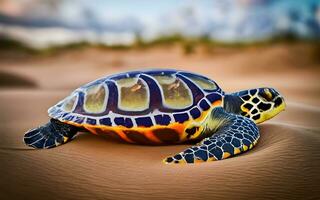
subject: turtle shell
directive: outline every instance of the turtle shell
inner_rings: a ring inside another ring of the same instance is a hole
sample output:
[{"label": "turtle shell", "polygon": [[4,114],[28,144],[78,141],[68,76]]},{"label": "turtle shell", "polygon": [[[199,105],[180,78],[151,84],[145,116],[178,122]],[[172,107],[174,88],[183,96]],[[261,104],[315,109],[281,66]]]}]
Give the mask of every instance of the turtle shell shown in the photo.
[{"label": "turtle shell", "polygon": [[[203,119],[211,108],[215,106],[221,106],[221,100],[224,93],[214,81],[200,75],[188,72],[172,70],[154,70],[150,71],[136,71],[119,74],[102,78],[87,84],[77,89],[64,99],[52,107],[48,110],[49,116],[56,119],[79,127],[83,127],[94,133],[105,132],[116,132],[118,136],[132,143],[132,139],[126,137],[128,131],[130,132],[143,129],[144,135],[152,129],[163,136],[165,134],[159,129],[166,129],[166,134],[171,137],[176,134],[171,133],[173,129],[178,136],[175,136],[177,141],[181,141],[181,132],[185,132],[188,123]],[[149,134],[149,139],[153,137],[153,141],[159,141],[159,137],[155,137],[154,131],[153,134]]]}]

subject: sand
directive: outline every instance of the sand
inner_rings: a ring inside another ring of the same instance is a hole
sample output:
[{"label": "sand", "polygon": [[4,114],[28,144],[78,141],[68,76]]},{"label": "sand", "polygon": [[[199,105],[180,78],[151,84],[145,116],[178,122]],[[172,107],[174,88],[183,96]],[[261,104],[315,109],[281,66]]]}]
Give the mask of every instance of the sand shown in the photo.
[{"label": "sand", "polygon": [[[13,87],[0,89],[0,164],[0,199],[211,199],[319,199],[320,175],[320,154],[319,150],[320,142],[320,64],[307,62],[304,55],[297,56],[294,52],[307,47],[276,45],[271,47],[228,52],[210,55],[199,54],[188,56],[183,55],[178,48],[167,49],[158,48],[141,51],[104,51],[93,49],[67,52],[53,56],[22,60],[6,60],[0,63],[1,71],[24,78],[35,84],[29,88]],[[82,133],[70,143],[50,150],[31,150],[22,143],[23,131],[46,122],[48,118],[46,112],[49,107],[82,84],[102,76],[117,72],[142,68],[149,68],[172,67],[197,72],[215,79],[226,92],[231,92],[261,86],[270,86],[279,90],[287,99],[287,109],[271,120],[260,125],[261,138],[258,144],[253,150],[235,157],[221,161],[190,165],[165,165],[160,161],[165,157],[185,149],[189,145],[159,146],[142,146],[123,143],[86,133]]]}]

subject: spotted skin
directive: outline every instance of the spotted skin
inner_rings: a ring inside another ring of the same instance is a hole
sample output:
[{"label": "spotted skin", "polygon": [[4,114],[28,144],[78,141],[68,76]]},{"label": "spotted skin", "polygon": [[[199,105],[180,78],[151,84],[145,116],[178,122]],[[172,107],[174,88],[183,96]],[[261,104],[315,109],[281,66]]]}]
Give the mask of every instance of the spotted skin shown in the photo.
[{"label": "spotted skin", "polygon": [[166,158],[164,161],[166,163],[188,163],[205,162],[210,161],[221,160],[233,156],[246,151],[252,148],[257,142],[260,136],[259,131],[255,123],[251,120],[242,116],[233,114],[227,113],[221,108],[215,108],[213,119],[218,120],[222,120],[223,122],[220,127],[215,127],[218,129],[212,135],[203,139],[200,143],[195,146],[189,148],[182,152],[171,157]]},{"label": "spotted skin", "polygon": [[284,109],[285,106],[283,98],[277,91],[272,88],[258,88],[254,89],[246,90],[231,94],[232,95],[240,98],[242,102],[240,106],[241,110],[240,114],[253,120],[257,124],[261,123],[266,120],[274,116],[279,112]]}]

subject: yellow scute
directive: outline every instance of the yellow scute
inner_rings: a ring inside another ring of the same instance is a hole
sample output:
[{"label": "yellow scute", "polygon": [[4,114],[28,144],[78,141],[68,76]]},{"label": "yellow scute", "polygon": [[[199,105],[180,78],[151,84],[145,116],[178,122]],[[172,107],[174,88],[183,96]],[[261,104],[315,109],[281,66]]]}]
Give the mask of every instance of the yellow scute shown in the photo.
[{"label": "yellow scute", "polygon": [[85,92],[85,98],[84,107],[85,111],[89,112],[90,113],[100,113],[104,111],[105,109],[107,98],[107,92],[104,86],[102,85],[96,85],[88,88],[87,89]]},{"label": "yellow scute", "polygon": [[118,88],[119,94],[119,100],[118,105],[120,109],[128,111],[142,111],[148,108],[149,106],[149,93],[148,89],[146,85],[143,81],[136,78],[126,78],[117,81]]}]

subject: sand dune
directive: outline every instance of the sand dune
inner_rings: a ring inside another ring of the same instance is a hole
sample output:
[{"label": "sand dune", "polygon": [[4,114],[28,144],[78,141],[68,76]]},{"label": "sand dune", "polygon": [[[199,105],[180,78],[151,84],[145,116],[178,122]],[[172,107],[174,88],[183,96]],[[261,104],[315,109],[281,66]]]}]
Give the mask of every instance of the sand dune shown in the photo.
[{"label": "sand dune", "polygon": [[[79,78],[73,82],[67,79],[64,87],[61,76],[56,78],[60,81],[54,81],[55,77],[48,76],[46,83],[43,77],[37,77],[43,73],[54,73],[56,68],[46,64],[39,72],[29,65],[24,68],[22,66],[3,69],[13,73],[22,74],[27,71],[26,76],[33,78],[39,85],[39,89],[0,89],[0,132],[1,136],[0,145],[0,156],[1,164],[0,199],[152,199],[219,199],[319,199],[320,178],[319,174],[320,158],[319,148],[320,142],[320,126],[319,122],[320,114],[318,94],[308,94],[307,90],[312,83],[313,93],[319,93],[319,86],[315,85],[318,69],[309,72],[304,79],[309,79],[299,85],[301,94],[297,95],[295,91],[295,85],[286,84],[284,80],[277,81],[282,75],[262,71],[256,74],[252,71],[252,78],[239,74],[216,73],[208,68],[208,76],[218,76],[227,91],[234,91],[244,88],[256,87],[260,84],[270,84],[282,90],[287,100],[287,110],[273,119],[260,125],[261,137],[258,144],[253,150],[235,157],[221,161],[192,165],[164,165],[161,161],[164,157],[185,149],[189,145],[159,146],[144,146],[122,143],[87,133],[80,133],[76,139],[65,145],[49,150],[31,150],[23,144],[22,139],[25,130],[46,122],[48,120],[46,112],[47,108],[68,94],[73,86],[93,77],[103,71],[107,73],[112,73],[117,70],[113,68],[84,68],[73,76]],[[289,71],[293,75],[287,76],[289,82],[295,82],[295,78],[299,77],[299,69]],[[73,66],[67,64],[73,62],[64,60],[66,74],[73,71]],[[172,63],[179,62],[179,58],[175,58]],[[189,65],[184,68],[188,70],[193,70]],[[271,78],[264,80],[262,74]],[[250,52],[242,56],[251,56]],[[208,58],[204,62],[213,62]],[[202,68],[198,71],[206,70]]]}]

